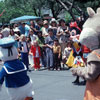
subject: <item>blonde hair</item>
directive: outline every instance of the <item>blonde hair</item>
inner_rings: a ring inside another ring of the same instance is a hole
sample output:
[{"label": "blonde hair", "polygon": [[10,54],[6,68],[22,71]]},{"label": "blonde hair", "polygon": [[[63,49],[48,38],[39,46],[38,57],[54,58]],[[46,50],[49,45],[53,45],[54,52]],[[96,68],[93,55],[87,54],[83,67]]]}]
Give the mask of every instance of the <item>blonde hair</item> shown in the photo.
[{"label": "blonde hair", "polygon": [[38,41],[36,39],[34,42],[33,40],[33,45],[37,44],[38,46]]},{"label": "blonde hair", "polygon": [[20,37],[21,42],[23,39],[24,37],[25,39],[25,35],[23,33]]}]

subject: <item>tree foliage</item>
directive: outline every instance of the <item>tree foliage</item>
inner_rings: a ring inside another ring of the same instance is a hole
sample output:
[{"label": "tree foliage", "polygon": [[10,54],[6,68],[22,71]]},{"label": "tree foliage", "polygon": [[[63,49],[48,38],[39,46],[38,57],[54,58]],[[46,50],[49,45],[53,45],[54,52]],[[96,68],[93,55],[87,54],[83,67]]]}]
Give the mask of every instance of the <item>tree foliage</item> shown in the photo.
[{"label": "tree foliage", "polygon": [[[14,18],[24,15],[33,15],[40,16],[42,15],[41,12],[42,9],[45,8],[51,9],[53,16],[53,17],[57,18],[57,17],[62,10],[62,9],[66,9],[64,7],[57,2],[55,1],[57,0],[2,0],[4,1],[0,1],[0,14],[5,8],[6,12],[1,16],[0,21],[1,22],[9,22],[9,19],[10,21],[13,17]],[[75,15],[80,15],[80,11],[79,13],[77,9],[76,9],[77,7],[81,8],[81,10],[85,12],[86,11],[86,7],[90,6],[91,7],[96,10],[100,3],[100,0],[61,0],[61,1],[65,3],[63,4],[66,4],[67,8],[71,8],[71,6],[67,3],[70,2],[68,3],[73,3],[73,1],[74,1],[74,4],[72,4],[76,7],[72,7],[72,14]],[[64,10],[67,12],[69,11]],[[70,15],[70,12],[69,13]]]}]

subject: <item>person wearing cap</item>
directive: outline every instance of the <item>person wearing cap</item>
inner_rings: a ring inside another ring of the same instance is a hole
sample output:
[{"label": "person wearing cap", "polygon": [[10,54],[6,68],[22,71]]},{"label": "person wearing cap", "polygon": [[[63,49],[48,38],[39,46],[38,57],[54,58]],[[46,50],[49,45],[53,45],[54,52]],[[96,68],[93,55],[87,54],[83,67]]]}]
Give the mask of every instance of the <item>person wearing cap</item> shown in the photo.
[{"label": "person wearing cap", "polygon": [[18,35],[18,36],[22,35],[20,33],[20,31],[18,27],[14,27],[16,28],[13,28],[14,33]]},{"label": "person wearing cap", "polygon": [[4,25],[2,30],[1,31],[1,32],[3,36],[4,37],[8,37],[10,33],[10,28],[8,28],[8,25]]},{"label": "person wearing cap", "polygon": [[49,28],[52,28],[53,29],[53,33],[56,37],[57,31],[57,26],[58,28],[57,22],[55,18],[52,18],[50,22],[50,24]]},{"label": "person wearing cap", "polygon": [[42,29],[41,29],[43,37],[47,37],[49,34],[48,35],[49,24],[47,20],[44,20]]}]

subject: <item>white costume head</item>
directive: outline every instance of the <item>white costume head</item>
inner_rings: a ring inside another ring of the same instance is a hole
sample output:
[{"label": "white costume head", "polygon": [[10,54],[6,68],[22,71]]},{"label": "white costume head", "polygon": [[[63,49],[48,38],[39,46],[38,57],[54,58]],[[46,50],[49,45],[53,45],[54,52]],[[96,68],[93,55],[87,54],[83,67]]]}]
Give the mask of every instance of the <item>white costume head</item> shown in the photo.
[{"label": "white costume head", "polygon": [[[0,39],[0,59],[5,62],[6,61],[10,61],[18,58],[18,52],[15,46],[14,45],[14,40],[11,38],[2,38],[4,39]],[[4,44],[3,42],[4,40]],[[6,41],[5,42],[5,40],[6,40]],[[10,41],[11,41],[11,42],[10,43]]]},{"label": "white costume head", "polygon": [[86,46],[92,50],[97,49],[100,47],[100,21],[99,23],[100,19],[100,8],[98,8],[96,14],[95,12],[92,8],[88,7],[87,10],[89,17],[86,21],[83,26],[83,29],[80,35],[80,43]]}]

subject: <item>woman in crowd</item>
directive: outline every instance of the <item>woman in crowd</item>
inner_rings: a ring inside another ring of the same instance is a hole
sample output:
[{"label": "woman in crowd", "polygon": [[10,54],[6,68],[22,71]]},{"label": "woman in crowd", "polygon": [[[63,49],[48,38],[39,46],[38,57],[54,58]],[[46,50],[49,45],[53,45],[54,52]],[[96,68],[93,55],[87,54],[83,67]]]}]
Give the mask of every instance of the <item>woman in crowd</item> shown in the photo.
[{"label": "woman in crowd", "polygon": [[53,29],[53,33],[56,37],[57,32],[57,28],[58,28],[57,22],[55,18],[52,18],[50,22],[50,24],[49,28]]},{"label": "woman in crowd", "polygon": [[47,67],[48,69],[53,68],[53,52],[52,47],[54,43],[55,36],[53,35],[53,31],[54,30],[50,29],[48,31],[49,34],[50,35],[45,38],[46,50],[46,59]]},{"label": "woman in crowd", "polygon": [[42,31],[39,31],[37,32],[38,36],[38,41],[37,39],[38,43],[39,47],[40,45],[41,53],[41,59],[42,67],[45,67],[46,65],[46,57],[45,46],[46,48],[45,44],[45,40],[43,36],[42,35]]},{"label": "woman in crowd", "polygon": [[49,34],[48,35],[49,24],[47,20],[44,20],[42,29],[41,29],[43,37],[47,37]]},{"label": "woman in crowd", "polygon": [[68,27],[66,25],[65,20],[61,19],[59,21],[59,26],[57,30],[57,36],[61,47],[62,55],[64,51],[64,49],[66,46],[67,40],[68,42],[66,35],[66,34],[68,31]]},{"label": "woman in crowd", "polygon": [[15,33],[13,29],[10,29],[10,33],[9,37],[13,38],[15,41],[15,47],[18,48],[18,44],[19,36],[16,34]]}]

